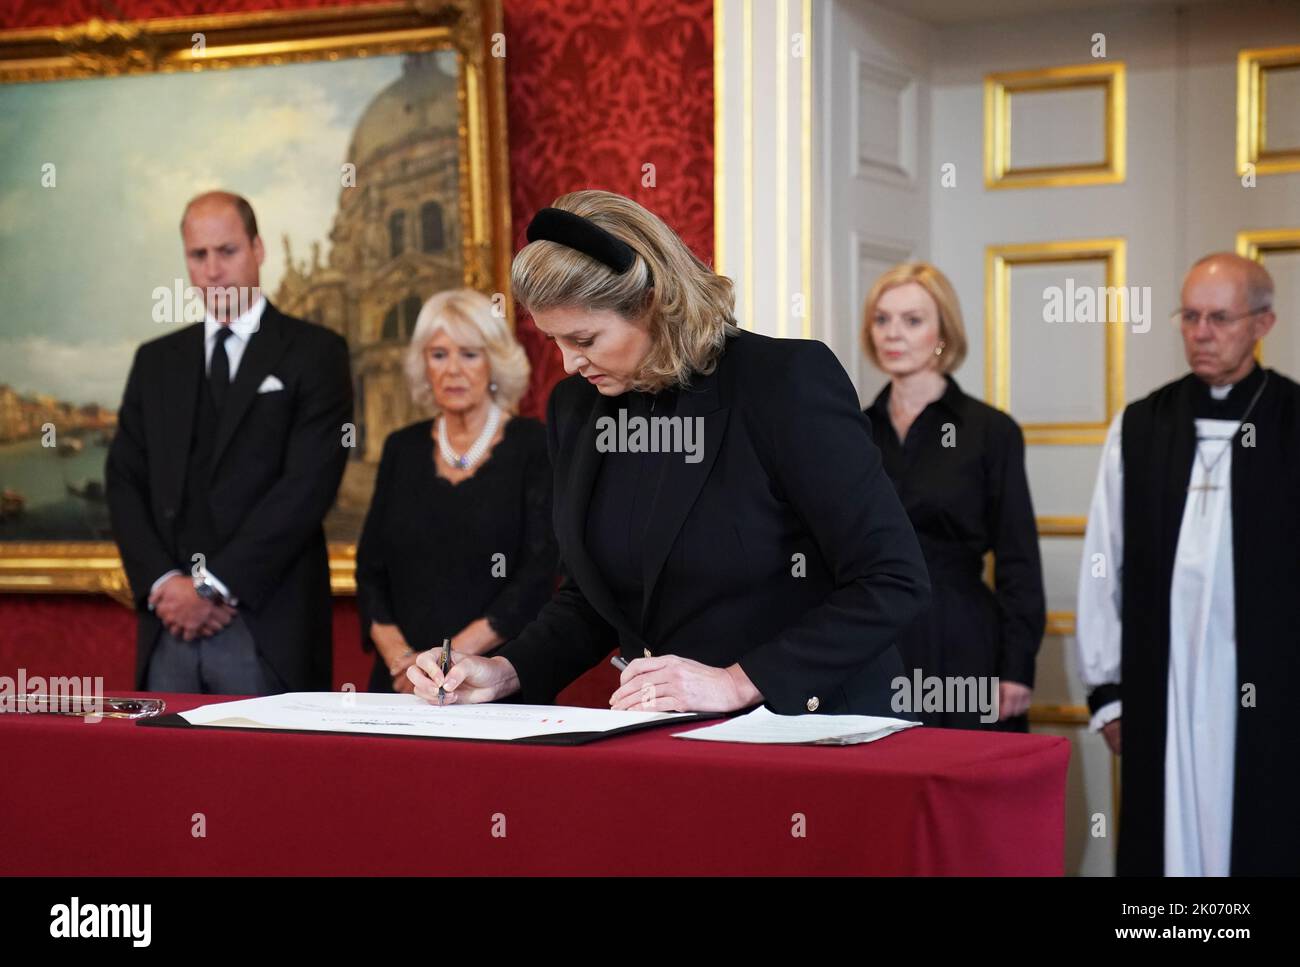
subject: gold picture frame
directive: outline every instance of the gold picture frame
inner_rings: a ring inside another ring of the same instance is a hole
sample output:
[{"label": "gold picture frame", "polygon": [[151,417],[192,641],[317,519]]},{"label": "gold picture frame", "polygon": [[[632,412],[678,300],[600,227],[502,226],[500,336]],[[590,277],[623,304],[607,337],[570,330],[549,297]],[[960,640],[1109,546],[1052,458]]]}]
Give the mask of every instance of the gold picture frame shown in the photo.
[{"label": "gold picture frame", "polygon": [[[514,312],[509,283],[512,231],[509,197],[504,61],[492,51],[503,32],[501,0],[415,0],[357,7],[215,15],[117,22],[95,19],[67,27],[0,31],[0,84],[37,82],[157,73],[194,72],[454,50],[460,67],[457,81],[461,247],[465,286],[504,294],[507,316],[513,324]],[[114,543],[103,541],[0,542],[0,592],[74,592],[107,594],[130,606],[132,596]],[[336,594],[355,593],[355,543],[330,542],[331,589]]]},{"label": "gold picture frame", "polygon": [[[1126,241],[1119,237],[987,246],[986,250],[985,395],[992,405],[1009,413],[1011,404],[1010,375],[1010,298],[1011,270],[1014,266],[1086,261],[1098,261],[1104,265],[1106,287],[1120,290],[1126,296]],[[1123,325],[1108,320],[1105,324],[1104,354],[1106,415],[1103,421],[1070,423],[1022,423],[1025,440],[1028,445],[1074,445],[1103,443],[1111,419],[1124,407],[1124,368],[1125,342]]]},{"label": "gold picture frame", "polygon": [[[985,187],[991,189],[1074,186],[1123,183],[1126,176],[1126,71],[1124,62],[1097,63],[987,74],[984,81],[984,161]],[[1098,88],[1104,92],[1104,115],[1103,120],[1104,156],[1103,161],[1015,168],[1012,162],[1012,96],[1018,94]]]},{"label": "gold picture frame", "polygon": [[1268,95],[1268,75],[1270,71],[1300,69],[1300,45],[1240,50],[1238,56],[1237,113],[1237,173],[1242,176],[1253,170],[1257,174],[1273,174],[1300,171],[1300,145],[1270,147],[1267,137]]}]

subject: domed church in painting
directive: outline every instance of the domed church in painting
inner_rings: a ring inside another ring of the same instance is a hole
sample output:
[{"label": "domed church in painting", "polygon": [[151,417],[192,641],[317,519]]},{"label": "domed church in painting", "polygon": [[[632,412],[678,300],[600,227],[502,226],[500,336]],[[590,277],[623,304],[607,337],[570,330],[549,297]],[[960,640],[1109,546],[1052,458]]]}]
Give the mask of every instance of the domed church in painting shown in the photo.
[{"label": "domed church in painting", "polygon": [[355,533],[368,502],[385,437],[393,430],[424,416],[411,403],[402,369],[402,358],[422,303],[435,292],[463,284],[463,264],[459,212],[460,149],[456,56],[451,51],[406,55],[402,75],[370,102],[355,128],[344,163],[355,164],[353,185],[345,175],[329,239],[328,256],[322,261],[320,242],[312,243],[310,259],[296,259],[285,236],[285,274],[272,300],[282,311],[320,323],[342,334],[351,346],[357,439],[331,520],[342,531]]}]

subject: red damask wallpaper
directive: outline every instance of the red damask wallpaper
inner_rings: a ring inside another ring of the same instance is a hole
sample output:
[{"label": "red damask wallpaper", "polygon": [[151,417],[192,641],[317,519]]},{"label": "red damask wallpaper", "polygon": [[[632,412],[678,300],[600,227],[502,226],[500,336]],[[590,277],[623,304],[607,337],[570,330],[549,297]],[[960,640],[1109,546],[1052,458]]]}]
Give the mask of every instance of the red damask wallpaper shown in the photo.
[{"label": "red damask wallpaper", "polygon": [[[712,7],[710,0],[630,0],[592,5],[581,0],[506,0],[508,118],[516,249],[524,244],[524,231],[531,214],[567,191],[591,187],[620,192],[648,207],[674,227],[701,258],[711,263],[713,210]],[[550,388],[563,374],[557,352],[548,356],[544,338],[524,319],[519,332],[538,371],[523,406],[541,417]],[[655,187],[643,187],[643,165],[652,163]]]},{"label": "red damask wallpaper", "polygon": [[[631,196],[664,218],[704,260],[712,262],[713,76],[712,0],[504,0],[511,193],[516,248],[532,213],[566,191],[596,186]],[[132,612],[104,597],[63,596],[0,596],[0,674],[12,676],[20,665],[31,675],[104,673],[108,688],[130,687],[134,623]],[[273,9],[297,9],[354,4],[341,0],[0,0],[0,29],[62,25],[90,19],[135,19]],[[534,365],[534,379],[523,404],[524,414],[542,416],[548,391],[563,374],[557,355],[526,318],[520,320],[519,335]],[[335,604],[335,683],[365,681],[367,673],[359,651],[355,607],[350,599]],[[653,165],[653,186],[647,185],[646,164]],[[602,684],[591,695],[607,696]]]}]

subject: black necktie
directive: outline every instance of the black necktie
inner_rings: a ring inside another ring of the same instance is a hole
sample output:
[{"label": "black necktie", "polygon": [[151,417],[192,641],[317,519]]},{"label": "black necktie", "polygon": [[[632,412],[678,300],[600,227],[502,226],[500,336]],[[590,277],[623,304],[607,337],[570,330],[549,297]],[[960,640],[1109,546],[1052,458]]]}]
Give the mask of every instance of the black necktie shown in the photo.
[{"label": "black necktie", "polygon": [[217,411],[221,410],[230,386],[229,358],[225,349],[225,341],[233,334],[227,324],[216,331],[216,340],[209,369],[209,383],[214,405]]}]

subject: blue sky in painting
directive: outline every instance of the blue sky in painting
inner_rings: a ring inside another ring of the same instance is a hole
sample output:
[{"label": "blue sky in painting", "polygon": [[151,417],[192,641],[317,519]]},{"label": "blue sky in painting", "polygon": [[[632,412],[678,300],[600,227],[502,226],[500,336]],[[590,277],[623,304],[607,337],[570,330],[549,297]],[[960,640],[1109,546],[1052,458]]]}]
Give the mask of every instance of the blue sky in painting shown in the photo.
[{"label": "blue sky in painting", "polygon": [[[251,198],[268,253],[261,282],[272,293],[284,272],[283,233],[291,236],[295,260],[307,257],[312,240],[326,241],[340,192],[340,170],[355,123],[374,96],[401,74],[400,56],[287,66],[0,86],[0,384],[116,407],[135,346],[171,328],[151,321],[154,288],[186,276],[177,222],[185,201],[201,190],[225,186]],[[42,165],[56,164],[57,186],[41,187]]]}]

